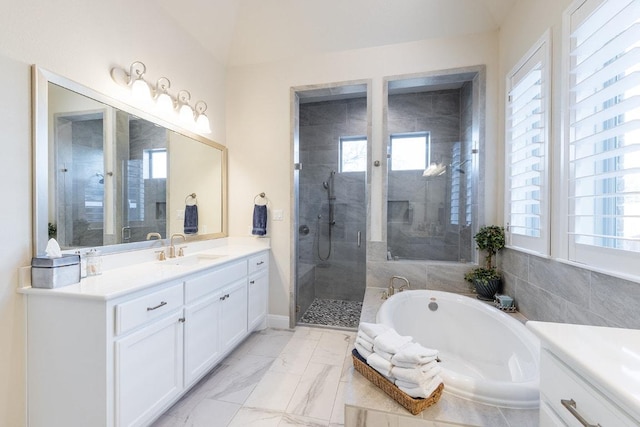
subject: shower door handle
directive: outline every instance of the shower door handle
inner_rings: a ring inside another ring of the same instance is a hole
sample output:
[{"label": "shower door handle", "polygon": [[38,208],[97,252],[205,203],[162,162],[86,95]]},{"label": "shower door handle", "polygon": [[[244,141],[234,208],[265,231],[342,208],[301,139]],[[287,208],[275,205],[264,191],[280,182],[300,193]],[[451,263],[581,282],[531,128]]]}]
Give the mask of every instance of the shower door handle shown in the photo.
[{"label": "shower door handle", "polygon": [[357,234],[357,247],[360,248],[361,246],[361,231],[358,231]]}]

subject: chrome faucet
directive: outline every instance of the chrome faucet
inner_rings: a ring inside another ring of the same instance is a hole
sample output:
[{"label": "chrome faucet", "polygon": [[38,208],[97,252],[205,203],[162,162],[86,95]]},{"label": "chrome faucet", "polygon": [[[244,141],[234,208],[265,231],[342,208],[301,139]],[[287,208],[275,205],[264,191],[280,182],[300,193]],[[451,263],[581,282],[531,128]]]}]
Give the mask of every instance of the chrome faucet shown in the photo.
[{"label": "chrome faucet", "polygon": [[161,234],[157,232],[151,232],[147,234],[146,239],[147,240],[151,240],[151,238],[155,238],[154,237],[159,240],[162,238]]},{"label": "chrome faucet", "polygon": [[176,256],[175,252],[174,237],[181,237],[185,242],[187,237],[183,234],[179,233],[175,233],[173,234],[172,234],[170,239],[169,254],[169,258],[175,258]]}]

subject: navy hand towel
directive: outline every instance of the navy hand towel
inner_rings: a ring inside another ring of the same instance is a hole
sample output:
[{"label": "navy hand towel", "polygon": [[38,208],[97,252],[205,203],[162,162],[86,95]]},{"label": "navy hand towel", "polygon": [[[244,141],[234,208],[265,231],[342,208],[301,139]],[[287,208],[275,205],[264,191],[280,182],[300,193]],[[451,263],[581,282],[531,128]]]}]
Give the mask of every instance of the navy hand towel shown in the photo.
[{"label": "navy hand towel", "polygon": [[198,214],[197,205],[188,205],[185,207],[184,220],[184,234],[196,234],[198,231]]},{"label": "navy hand towel", "polygon": [[253,223],[252,234],[262,236],[266,235],[267,219],[267,205],[255,205],[253,213]]}]

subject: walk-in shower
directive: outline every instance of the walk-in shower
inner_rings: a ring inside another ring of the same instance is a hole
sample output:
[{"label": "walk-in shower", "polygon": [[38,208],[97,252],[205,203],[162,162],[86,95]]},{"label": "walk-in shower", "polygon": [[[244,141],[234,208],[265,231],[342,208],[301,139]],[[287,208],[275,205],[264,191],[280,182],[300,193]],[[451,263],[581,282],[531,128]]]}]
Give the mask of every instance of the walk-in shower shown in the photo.
[{"label": "walk-in shower", "polygon": [[295,318],[297,323],[357,328],[366,284],[366,230],[368,123],[366,85],[362,85],[298,92],[299,106],[294,153],[298,154],[295,182],[297,220],[296,259],[296,309]]},{"label": "walk-in shower", "polygon": [[478,72],[465,72],[428,75],[388,81],[387,135],[388,139],[387,195],[387,259],[392,260],[410,260],[470,262],[474,256],[473,232],[478,220],[478,149],[479,145]]}]

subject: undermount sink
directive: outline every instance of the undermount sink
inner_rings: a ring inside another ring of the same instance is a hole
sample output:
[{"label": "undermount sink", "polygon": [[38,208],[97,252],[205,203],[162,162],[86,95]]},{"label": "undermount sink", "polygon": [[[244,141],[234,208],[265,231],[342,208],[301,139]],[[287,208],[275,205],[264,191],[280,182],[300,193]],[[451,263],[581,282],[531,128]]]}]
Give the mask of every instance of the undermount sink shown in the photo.
[{"label": "undermount sink", "polygon": [[200,264],[206,264],[216,260],[220,258],[225,257],[225,255],[207,254],[197,254],[193,255],[168,259],[164,261],[160,261],[160,263],[167,265],[184,266],[188,266]]}]

